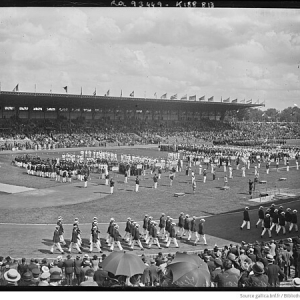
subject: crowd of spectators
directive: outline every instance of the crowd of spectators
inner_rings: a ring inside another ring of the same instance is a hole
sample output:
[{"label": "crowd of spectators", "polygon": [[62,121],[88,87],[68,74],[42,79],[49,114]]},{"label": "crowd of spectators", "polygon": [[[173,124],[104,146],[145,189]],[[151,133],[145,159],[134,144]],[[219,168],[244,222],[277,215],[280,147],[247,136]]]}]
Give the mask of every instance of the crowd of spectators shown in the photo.
[{"label": "crowd of spectators", "polygon": [[48,149],[63,148],[104,146],[108,143],[113,143],[116,145],[126,145],[160,143],[177,144],[196,144],[201,141],[222,145],[226,144],[233,145],[260,145],[274,143],[285,143],[286,139],[300,138],[300,123],[283,123],[239,122],[231,123],[219,121],[206,120],[200,121],[159,121],[153,120],[149,121],[133,119],[134,120],[119,120],[115,121],[107,120],[86,120],[82,119],[70,120],[63,119],[59,120],[33,120],[7,119],[4,121],[0,122],[0,150],[25,149]]},{"label": "crowd of spectators", "polygon": [[[143,274],[137,274],[131,277],[115,276],[103,269],[103,262],[106,258],[105,254],[90,257],[86,254],[73,257],[69,255],[64,260],[61,255],[54,259],[14,259],[10,257],[0,257],[0,286],[78,286],[113,287],[123,286],[142,287],[179,287],[173,280],[172,272],[168,267],[178,252],[174,254],[164,254],[160,252],[156,255],[147,256],[143,255],[139,256],[146,266]],[[282,282],[289,282],[300,289],[300,237],[277,241],[248,243],[242,241],[240,245],[231,244],[222,248],[216,246],[211,250],[205,249],[196,253],[207,265],[210,275],[210,287],[229,288],[273,288],[280,287]]]}]

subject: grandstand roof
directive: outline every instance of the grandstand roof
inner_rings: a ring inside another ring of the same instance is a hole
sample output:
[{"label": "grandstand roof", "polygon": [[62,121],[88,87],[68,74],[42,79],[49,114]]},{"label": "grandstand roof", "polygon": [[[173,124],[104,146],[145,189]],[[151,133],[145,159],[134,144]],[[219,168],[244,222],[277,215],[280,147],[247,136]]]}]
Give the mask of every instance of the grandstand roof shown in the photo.
[{"label": "grandstand roof", "polygon": [[47,107],[70,108],[100,108],[98,109],[116,108],[139,109],[162,110],[211,111],[218,111],[235,110],[247,108],[264,106],[264,104],[225,103],[217,102],[200,101],[180,100],[159,99],[151,98],[116,97],[110,96],[94,96],[86,95],[64,94],[40,93],[14,92],[2,91],[0,93],[0,107],[8,106],[13,107],[33,107]]}]

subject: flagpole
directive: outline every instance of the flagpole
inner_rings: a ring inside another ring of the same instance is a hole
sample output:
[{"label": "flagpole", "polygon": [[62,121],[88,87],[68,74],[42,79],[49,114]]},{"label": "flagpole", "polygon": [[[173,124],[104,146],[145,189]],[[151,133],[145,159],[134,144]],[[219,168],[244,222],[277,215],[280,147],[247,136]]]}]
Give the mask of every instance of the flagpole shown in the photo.
[{"label": "flagpole", "polygon": [[35,85],[35,95],[36,93],[36,83]]}]

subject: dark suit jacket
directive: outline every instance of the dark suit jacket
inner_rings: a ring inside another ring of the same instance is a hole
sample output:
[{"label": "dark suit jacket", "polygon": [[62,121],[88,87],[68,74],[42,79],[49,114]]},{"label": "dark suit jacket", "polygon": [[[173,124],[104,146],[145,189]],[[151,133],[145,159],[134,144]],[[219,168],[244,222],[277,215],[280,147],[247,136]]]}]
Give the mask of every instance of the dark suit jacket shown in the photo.
[{"label": "dark suit jacket", "polygon": [[159,280],[158,271],[158,267],[155,265],[150,265],[148,271],[149,269],[149,272],[150,280],[152,284],[158,282]]},{"label": "dark suit jacket", "polygon": [[278,265],[270,264],[269,264],[266,269],[266,273],[268,277],[268,281],[269,285],[270,286],[274,287],[279,286],[279,274],[284,277],[284,273],[282,271],[279,267]]},{"label": "dark suit jacket", "polygon": [[77,258],[74,262],[74,270],[76,275],[80,275],[81,273],[82,260],[81,259],[77,260]]},{"label": "dark suit jacket", "polygon": [[64,261],[63,266],[65,269],[65,273],[68,274],[72,274],[74,271],[74,265],[75,267],[74,260],[72,259],[68,259]]}]

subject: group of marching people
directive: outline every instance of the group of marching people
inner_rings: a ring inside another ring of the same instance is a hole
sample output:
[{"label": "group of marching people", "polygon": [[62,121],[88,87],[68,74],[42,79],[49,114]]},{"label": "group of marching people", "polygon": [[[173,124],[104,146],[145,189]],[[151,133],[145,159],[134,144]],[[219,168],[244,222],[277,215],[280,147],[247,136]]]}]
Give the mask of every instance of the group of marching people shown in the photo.
[{"label": "group of marching people", "polygon": [[[162,248],[159,239],[166,243],[166,248],[169,248],[172,241],[176,248],[179,248],[177,238],[181,239],[185,236],[187,236],[187,241],[191,241],[194,235],[195,239],[193,244],[195,247],[202,237],[205,246],[207,243],[204,231],[204,226],[205,220],[201,219],[197,223],[194,215],[191,219],[188,214],[186,216],[182,211],[179,216],[177,225],[171,216],[165,216],[165,213],[162,214],[158,222],[154,221],[152,216],[145,215],[143,222],[142,228],[140,228],[140,224],[128,216],[125,228],[125,234],[122,238],[119,227],[114,218],[111,218],[107,229],[106,243],[111,253],[114,249],[116,245],[120,250],[124,250],[120,242],[124,240],[133,251],[136,244],[141,250],[145,250],[141,242],[143,240],[149,250],[154,243],[160,250]],[[81,232],[79,225],[79,219],[75,217],[73,225],[72,234],[69,246],[68,246],[64,239],[63,217],[59,216],[53,236],[53,244],[50,250],[51,255],[56,247],[63,255],[64,253],[62,246],[66,247],[68,252],[71,253],[74,247],[81,255],[83,241],[82,243]],[[94,217],[92,223],[89,241],[89,252],[93,252],[94,247],[98,252],[102,253],[100,237],[100,230],[98,226],[98,222],[97,217]],[[178,230],[176,232],[176,225],[178,226]]]},{"label": "group of marching people", "polygon": [[[294,227],[296,233],[298,231],[297,218],[297,209],[286,208],[285,212],[283,206],[279,205],[278,210],[273,203],[271,206],[264,211],[264,207],[260,205],[258,212],[258,220],[256,224],[256,229],[260,223],[262,228],[261,239],[267,231],[270,239],[272,236],[272,231],[274,227],[277,237],[281,230],[285,236],[287,229],[290,234]],[[249,231],[250,229],[250,223],[249,208],[247,205],[243,213],[243,222],[240,228],[242,230],[245,225]]]}]

